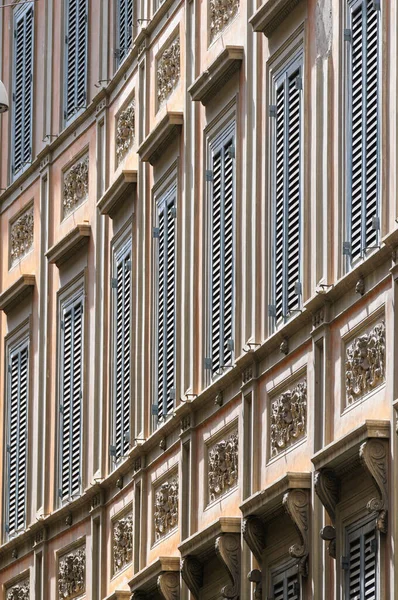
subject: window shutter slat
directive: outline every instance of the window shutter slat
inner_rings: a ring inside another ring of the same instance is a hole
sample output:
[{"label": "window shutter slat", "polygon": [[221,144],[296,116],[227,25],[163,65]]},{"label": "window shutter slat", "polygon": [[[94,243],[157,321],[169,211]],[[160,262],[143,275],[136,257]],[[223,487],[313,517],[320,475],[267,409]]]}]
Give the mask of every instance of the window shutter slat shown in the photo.
[{"label": "window shutter slat", "polygon": [[376,533],[373,524],[368,524],[354,530],[348,537],[348,568],[346,574],[346,594],[345,596],[347,600],[376,600],[377,594],[377,546]]},{"label": "window shutter slat", "polygon": [[134,7],[133,0],[118,0],[117,25],[117,39],[118,61],[118,66],[120,65],[128,53],[132,45],[133,17]]},{"label": "window shutter slat", "polygon": [[83,108],[86,104],[87,70],[87,0],[68,0],[67,7],[66,46],[66,75],[65,79],[66,83],[65,98],[65,119],[67,120],[78,110]]},{"label": "window shutter slat", "polygon": [[272,600],[300,600],[300,586],[299,575],[295,572],[291,571],[297,571],[297,567],[294,567],[278,574],[274,579],[272,588],[273,592]]}]

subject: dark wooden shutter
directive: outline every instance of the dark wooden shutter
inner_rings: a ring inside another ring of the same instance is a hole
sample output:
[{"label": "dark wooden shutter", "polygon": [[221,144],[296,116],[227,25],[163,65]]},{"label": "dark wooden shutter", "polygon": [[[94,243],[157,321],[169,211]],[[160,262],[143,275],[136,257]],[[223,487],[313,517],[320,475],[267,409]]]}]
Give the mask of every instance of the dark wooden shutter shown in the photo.
[{"label": "dark wooden shutter", "polygon": [[87,68],[87,0],[67,0],[66,31],[66,70],[65,109],[64,116],[66,121],[75,114],[76,111],[86,106]]},{"label": "dark wooden shutter", "polygon": [[131,246],[127,247],[117,259],[116,270],[115,328],[115,396],[114,403],[116,460],[127,454],[130,446],[130,413],[131,391],[131,275]]},{"label": "dark wooden shutter", "polygon": [[347,544],[348,555],[346,558],[347,564],[345,600],[377,600],[377,542],[374,524],[371,523],[356,529],[349,534]]},{"label": "dark wooden shutter", "polygon": [[33,37],[34,11],[33,6],[29,6],[16,13],[14,24],[14,70],[13,93],[13,129],[12,176],[16,176],[32,159],[32,132],[33,90],[33,68],[34,50]]},{"label": "dark wooden shutter", "polygon": [[7,504],[7,517],[6,528],[9,535],[14,534],[24,529],[26,524],[26,497],[27,475],[27,455],[28,377],[29,373],[28,364],[29,353],[27,343],[10,353],[8,372],[8,437],[7,450],[8,476],[7,491],[8,495]]},{"label": "dark wooden shutter", "polygon": [[118,0],[117,5],[117,61],[119,66],[128,53],[132,45],[133,29],[133,13],[134,7],[133,0]]},{"label": "dark wooden shutter", "polygon": [[300,600],[300,583],[299,576],[297,572],[297,566],[280,572],[272,578],[272,600]]},{"label": "dark wooden shutter", "polygon": [[61,359],[62,363],[61,380],[60,424],[61,450],[61,478],[60,495],[62,499],[68,499],[78,496],[81,490],[81,464],[82,442],[82,402],[83,380],[83,301],[80,299],[64,309],[63,314],[61,342]]}]

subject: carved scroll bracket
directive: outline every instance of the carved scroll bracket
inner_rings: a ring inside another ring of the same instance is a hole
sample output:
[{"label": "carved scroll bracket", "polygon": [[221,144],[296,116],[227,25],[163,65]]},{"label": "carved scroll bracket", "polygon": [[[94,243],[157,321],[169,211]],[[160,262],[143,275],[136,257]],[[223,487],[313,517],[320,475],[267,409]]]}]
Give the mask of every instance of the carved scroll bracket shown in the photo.
[{"label": "carved scroll bracket", "polygon": [[221,597],[230,600],[238,600],[240,592],[240,555],[241,551],[240,544],[240,534],[226,533],[217,537],[215,544],[216,553],[224,565],[231,580],[231,584],[223,587],[221,590]]},{"label": "carved scroll bracket", "polygon": [[308,574],[309,537],[309,495],[306,490],[298,489],[292,489],[285,493],[282,501],[286,511],[295,525],[301,539],[301,544],[295,544],[290,547],[289,552],[291,557],[298,559],[298,568],[301,575],[306,577]]},{"label": "carved scroll bracket", "polygon": [[181,572],[182,578],[186,584],[195,600],[199,600],[200,589],[202,588],[203,584],[203,565],[195,556],[188,556],[182,559],[181,564]]},{"label": "carved scroll bracket", "polygon": [[388,496],[388,442],[376,439],[369,439],[361,445],[359,453],[361,462],[372,478],[375,485],[380,495],[380,498],[372,498],[367,504],[368,512],[377,512],[376,523],[377,529],[383,533],[387,533],[387,518]]},{"label": "carved scroll bracket", "polygon": [[326,469],[326,468],[315,472],[314,486],[317,494],[328,514],[332,522],[332,526],[326,526],[321,529],[320,536],[325,541],[329,541],[328,551],[331,558],[336,558],[336,532],[335,528],[336,514],[336,506],[339,500],[339,482],[335,472],[331,469]]},{"label": "carved scroll bracket", "polygon": [[158,589],[162,597],[166,600],[179,600],[180,596],[180,579],[179,572],[163,572],[158,576],[157,583]]},{"label": "carved scroll bracket", "polygon": [[[266,546],[266,540],[265,527],[263,521],[258,517],[254,515],[250,515],[243,520],[242,529],[242,534],[245,541],[256,559],[259,566],[262,564],[262,556]],[[248,577],[249,581],[255,584],[254,598],[260,600],[262,597],[262,574],[260,570],[255,569],[248,573]]]}]

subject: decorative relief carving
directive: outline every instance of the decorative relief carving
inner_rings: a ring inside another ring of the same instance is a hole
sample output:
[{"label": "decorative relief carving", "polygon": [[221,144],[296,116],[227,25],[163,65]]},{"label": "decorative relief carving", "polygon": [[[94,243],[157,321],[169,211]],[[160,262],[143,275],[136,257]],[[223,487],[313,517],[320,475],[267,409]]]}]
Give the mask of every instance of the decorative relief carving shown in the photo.
[{"label": "decorative relief carving", "polygon": [[358,337],[346,348],[346,380],[347,404],[349,405],[368,393],[382,383],[385,378],[385,324],[384,321],[374,326],[369,332]]},{"label": "decorative relief carving", "polygon": [[133,98],[127,107],[119,115],[117,119],[116,134],[116,151],[117,165],[119,165],[133,144],[135,137],[135,99]]},{"label": "decorative relief carving", "polygon": [[[262,556],[266,546],[266,536],[264,523],[260,518],[254,515],[250,515],[244,519],[242,525],[242,531],[243,537],[257,561],[260,566],[263,561],[263,556]],[[249,572],[248,577],[249,581],[255,584],[254,596],[255,600],[262,600],[262,575],[261,571],[257,569],[254,569]]]},{"label": "decorative relief carving", "polygon": [[336,512],[336,506],[339,500],[339,482],[335,472],[331,469],[322,469],[315,472],[314,483],[314,487],[317,494],[330,517],[332,524],[321,528],[320,535],[324,541],[329,541],[328,551],[331,558],[336,558],[336,532],[335,528]]},{"label": "decorative relief carving", "polygon": [[189,589],[195,600],[199,600],[200,589],[202,588],[203,584],[203,565],[196,557],[192,556],[187,556],[181,560],[181,574],[184,581]]},{"label": "decorative relief carving", "polygon": [[239,9],[239,0],[210,0],[210,31],[211,41],[224,29],[235,16]]},{"label": "decorative relief carving", "polygon": [[59,558],[58,589],[60,598],[67,599],[73,598],[85,592],[85,580],[86,558],[85,549],[79,548]]},{"label": "decorative relief carving", "polygon": [[11,266],[15,265],[19,260],[31,250],[33,246],[34,226],[34,218],[33,205],[28,210],[24,211],[12,224],[10,230],[10,256]]},{"label": "decorative relief carving", "polygon": [[7,589],[6,600],[29,600],[30,596],[29,580],[13,585],[11,588]]},{"label": "decorative relief carving", "polygon": [[234,431],[209,449],[208,456],[209,502],[214,501],[234,487],[238,484],[238,432]]},{"label": "decorative relief carving", "polygon": [[215,547],[216,553],[224,565],[231,581],[231,584],[224,586],[221,590],[221,597],[231,600],[238,600],[240,592],[240,555],[241,551],[240,542],[240,534],[226,533],[219,536],[216,540]]},{"label": "decorative relief carving", "polygon": [[166,600],[178,600],[180,595],[179,593],[180,587],[180,579],[179,572],[164,572],[159,575],[157,582],[158,589],[162,596]]},{"label": "decorative relief carving", "polygon": [[185,415],[181,420],[181,432],[183,432],[190,428],[191,424],[191,415],[189,414],[187,415]]},{"label": "decorative relief carving", "polygon": [[88,194],[89,164],[88,155],[74,164],[64,176],[63,205],[64,216],[67,216],[75,207],[79,205],[87,198]]},{"label": "decorative relief carving", "polygon": [[180,38],[178,35],[173,41],[163,52],[159,58],[157,64],[157,92],[158,106],[160,109],[161,106],[168,98],[177,85],[180,77]]},{"label": "decorative relief carving", "polygon": [[249,365],[249,366],[245,368],[242,372],[242,385],[244,385],[248,383],[253,377],[253,365]]},{"label": "decorative relief carving", "polygon": [[289,553],[291,557],[298,559],[298,565],[299,573],[304,576],[308,575],[309,536],[309,496],[307,491],[300,489],[295,489],[287,491],[283,498],[283,504],[287,512],[295,525],[301,539],[301,544],[293,544],[289,549]]},{"label": "decorative relief carving", "polygon": [[298,440],[306,435],[307,405],[307,382],[305,380],[298,383],[294,388],[283,393],[276,399],[271,402],[271,455],[274,456],[288,447]]},{"label": "decorative relief carving", "polygon": [[114,568],[114,573],[116,573],[124,568],[132,559],[133,537],[133,518],[132,514],[128,514],[113,523],[113,546]]},{"label": "decorative relief carving", "polygon": [[178,526],[178,502],[179,486],[177,476],[172,479],[162,484],[156,493],[155,498],[155,510],[154,514],[155,534],[155,541],[163,537]]},{"label": "decorative relief carving", "polygon": [[375,439],[369,439],[360,446],[360,458],[363,465],[371,476],[376,487],[380,495],[380,498],[373,498],[368,502],[367,506],[368,512],[377,512],[376,524],[377,528],[383,533],[387,533],[388,485],[388,442]]},{"label": "decorative relief carving", "polygon": [[324,308],[322,308],[314,314],[313,315],[312,324],[314,329],[320,326],[324,323],[325,317],[325,312]]}]

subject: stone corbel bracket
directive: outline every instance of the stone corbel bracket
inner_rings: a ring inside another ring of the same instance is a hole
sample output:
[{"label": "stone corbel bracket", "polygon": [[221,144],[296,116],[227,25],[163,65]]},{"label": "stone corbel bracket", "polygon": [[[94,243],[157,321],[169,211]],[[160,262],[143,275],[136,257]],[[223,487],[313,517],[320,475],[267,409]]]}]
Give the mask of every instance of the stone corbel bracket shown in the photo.
[{"label": "stone corbel bracket", "polygon": [[[262,565],[262,556],[266,546],[266,537],[265,526],[261,518],[254,515],[250,515],[242,521],[242,534],[245,541],[249,547],[259,565]],[[260,600],[262,597],[262,572],[258,569],[254,569],[248,573],[248,577],[249,581],[255,584],[254,598]]]},{"label": "stone corbel bracket", "polygon": [[224,586],[221,590],[221,597],[230,600],[238,600],[240,592],[240,556],[241,552],[240,541],[240,534],[226,533],[217,537],[215,544],[215,550],[217,555],[223,564],[231,580],[231,584]]},{"label": "stone corbel bracket", "polygon": [[298,560],[298,569],[300,574],[305,577],[308,575],[309,536],[309,494],[307,490],[301,489],[291,489],[284,494],[283,501],[283,505],[287,513],[292,520],[299,534],[301,540],[301,544],[293,544],[289,549],[290,556]]},{"label": "stone corbel bracket", "polygon": [[368,512],[377,512],[376,523],[377,529],[383,533],[387,533],[388,499],[388,442],[385,440],[371,438],[364,442],[360,447],[359,454],[362,465],[367,471],[371,477],[381,498],[372,498],[367,504]]},{"label": "stone corbel bracket", "polygon": [[178,572],[162,572],[158,577],[157,582],[157,586],[160,593],[164,600],[179,600],[180,596],[180,577]]},{"label": "stone corbel bracket", "polygon": [[335,527],[336,517],[336,506],[339,500],[339,481],[333,469],[324,468],[315,472],[314,485],[315,490],[322,504],[326,510],[333,525],[326,526],[321,529],[320,534],[321,538],[325,541],[329,541],[328,551],[331,558],[336,558],[336,531]]},{"label": "stone corbel bracket", "polygon": [[203,566],[201,562],[194,556],[189,555],[181,560],[181,574],[182,578],[186,584],[192,595],[195,600],[199,600],[200,590],[203,585]]}]

